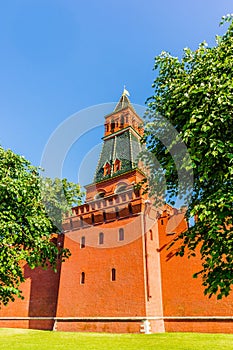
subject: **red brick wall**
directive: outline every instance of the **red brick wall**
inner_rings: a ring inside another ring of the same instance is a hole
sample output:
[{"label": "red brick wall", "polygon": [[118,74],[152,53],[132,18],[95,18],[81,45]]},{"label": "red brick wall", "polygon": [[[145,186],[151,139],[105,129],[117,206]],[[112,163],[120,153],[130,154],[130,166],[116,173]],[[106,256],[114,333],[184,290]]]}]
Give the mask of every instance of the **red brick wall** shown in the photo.
[{"label": "red brick wall", "polygon": [[101,322],[99,321],[93,322],[87,321],[89,322],[65,322],[60,321],[58,322],[57,323],[57,330],[62,331],[69,331],[90,332],[99,332],[120,333],[138,333],[140,332],[140,328],[142,323],[139,321],[129,322],[120,322],[122,321],[114,322]]},{"label": "red brick wall", "polygon": [[[171,331],[224,332],[232,332],[233,326],[232,320],[222,320],[211,319],[211,316],[231,316],[233,312],[233,295],[218,301],[215,297],[209,299],[203,295],[203,289],[200,279],[193,279],[192,274],[200,269],[200,258],[191,259],[175,257],[167,258],[172,254],[165,249],[167,245],[173,238],[172,232],[180,232],[185,229],[186,222],[180,219],[179,215],[173,216],[174,212],[170,212],[170,218],[165,211],[157,223],[152,225],[152,217],[156,216],[153,209],[144,225],[143,214],[113,221],[105,224],[90,226],[80,230],[74,230],[65,234],[65,246],[71,249],[72,257],[62,265],[61,275],[50,270],[45,271],[41,269],[30,270],[28,266],[24,266],[26,282],[21,285],[25,299],[19,299],[0,310],[0,317],[92,317],[157,316],[164,316],[166,320],[151,320],[152,332],[160,332],[164,330]],[[120,332],[140,332],[140,321],[114,322],[109,321],[99,322],[67,322],[59,320],[56,329],[61,330]],[[0,327],[14,327],[48,329],[53,329],[54,320],[14,320],[8,321],[0,320]],[[124,228],[125,238],[123,242],[119,241],[118,233],[120,227]],[[84,234],[86,238],[86,245],[85,249],[80,249],[80,239]],[[104,245],[98,245],[99,232],[104,232]],[[210,318],[195,320],[182,318],[182,317],[205,316]],[[111,268],[116,268],[116,281],[111,281]],[[85,272],[85,285],[80,285],[80,273]],[[146,236],[141,235],[146,228]],[[178,320],[171,317],[180,317]]]},{"label": "red brick wall", "polygon": [[165,321],[165,328],[167,332],[190,332],[211,333],[232,333],[233,331],[233,320],[201,320],[191,321],[193,320],[187,321],[181,320],[179,321]]},{"label": "red brick wall", "polygon": [[[174,256],[169,259],[167,259],[173,249],[177,249],[178,245],[173,246],[168,252],[165,246],[173,239],[174,235],[170,235],[166,233],[166,225],[168,217],[160,217],[159,224],[159,231],[160,247],[162,279],[163,308],[164,316],[212,316],[231,316],[233,313],[233,293],[228,297],[218,301],[214,295],[211,299],[203,295],[204,289],[202,286],[200,277],[196,279],[192,278],[193,273],[201,270],[201,261],[199,256],[189,259],[185,255],[183,258]],[[174,320],[165,322],[166,331],[192,331],[215,332],[227,332],[233,329],[233,322],[225,321],[212,321],[204,320],[196,321]],[[185,229],[185,223],[183,220],[174,231],[179,232]],[[160,224],[163,219],[163,225]]]},{"label": "red brick wall", "polygon": [[[106,224],[75,231],[72,232],[72,238],[65,235],[65,246],[71,250],[72,255],[67,263],[62,266],[58,305],[58,317],[119,316],[141,316],[145,315],[144,261],[143,256],[141,229],[141,216],[129,220],[130,224],[126,224],[128,220],[121,220]],[[124,227],[125,240],[121,242],[118,241],[118,231],[120,227]],[[104,232],[104,244],[98,247],[98,236],[99,232]],[[80,250],[80,237],[84,235],[86,238],[86,247]],[[116,281],[111,281],[111,269],[116,268]],[[85,272],[85,284],[80,284],[80,278],[81,272]]]},{"label": "red brick wall", "polygon": [[[56,274],[51,269],[45,270],[38,268],[31,270],[26,264],[24,267],[24,273],[26,280],[20,287],[23,292],[24,300],[16,298],[14,302],[10,302],[7,306],[3,306],[0,310],[0,317],[55,317],[56,315],[57,298],[59,282],[59,266]],[[0,327],[34,328],[35,329],[52,329],[54,322],[51,320],[21,320],[23,321],[11,320],[5,321],[0,319]]]}]

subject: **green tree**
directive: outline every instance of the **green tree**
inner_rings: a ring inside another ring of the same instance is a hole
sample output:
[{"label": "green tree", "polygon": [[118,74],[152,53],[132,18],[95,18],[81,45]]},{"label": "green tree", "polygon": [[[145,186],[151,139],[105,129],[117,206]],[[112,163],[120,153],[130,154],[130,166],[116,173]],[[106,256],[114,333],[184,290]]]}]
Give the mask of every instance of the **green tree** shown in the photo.
[{"label": "green tree", "polygon": [[83,195],[84,195],[79,184],[75,184],[66,180],[68,179],[61,179],[57,178],[53,179],[49,178],[45,178],[41,177],[41,190],[42,200],[45,206],[47,214],[60,233],[62,230],[62,220],[66,214],[71,214],[71,208],[72,206],[81,204]]},{"label": "green tree", "polygon": [[[201,275],[206,294],[211,296],[215,293],[219,299],[229,294],[233,280],[233,229],[232,225],[233,191],[233,139],[232,135],[233,127],[233,29],[232,16],[228,15],[223,18],[221,23],[230,22],[227,30],[224,35],[216,37],[216,45],[210,48],[205,42],[201,43],[196,51],[186,48],[181,60],[164,51],[156,57],[154,68],[159,71],[153,83],[154,93],[147,101],[148,110],[147,115],[150,119],[145,131],[145,139],[149,150],[160,163],[161,167],[156,176],[152,171],[148,182],[150,190],[154,195],[158,188],[158,184],[166,178],[167,191],[169,199],[177,195],[179,190],[184,194],[186,190],[190,191],[190,186],[179,189],[180,183],[177,175],[178,171],[174,157],[174,151],[181,138],[187,146],[193,173],[193,190],[189,194],[190,200],[188,206],[187,217],[197,217],[195,224],[177,238],[180,247],[176,254],[182,256],[186,252],[189,256],[194,255],[200,250],[202,261],[202,269],[193,276]],[[174,126],[177,132],[176,141],[170,142],[170,147],[166,147],[163,140],[170,136],[161,120],[161,116]],[[190,171],[190,165],[184,158],[181,166]],[[176,154],[179,160],[185,155],[181,154]]]},{"label": "green tree", "polygon": [[[50,218],[43,201],[41,189],[41,178],[39,174],[39,169],[33,166],[23,157],[15,154],[9,150],[5,150],[0,146],[0,303],[6,305],[10,300],[14,301],[15,297],[23,297],[20,288],[20,284],[24,281],[23,266],[26,262],[31,269],[41,265],[44,269],[50,265],[55,271],[58,260],[63,261],[71,254],[67,249],[58,248],[51,239],[51,235],[57,232],[57,228],[54,223],[53,219]],[[72,202],[72,197],[79,197],[79,187],[76,187],[77,193],[73,184],[69,184],[66,180],[61,180],[64,187],[68,205]],[[56,183],[60,181],[56,180]]]}]

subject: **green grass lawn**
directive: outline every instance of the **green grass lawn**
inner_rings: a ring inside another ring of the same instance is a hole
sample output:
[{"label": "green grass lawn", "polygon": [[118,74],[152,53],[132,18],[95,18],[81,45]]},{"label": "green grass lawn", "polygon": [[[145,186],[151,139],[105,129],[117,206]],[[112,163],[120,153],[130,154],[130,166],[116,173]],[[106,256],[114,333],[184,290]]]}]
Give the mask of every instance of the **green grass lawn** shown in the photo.
[{"label": "green grass lawn", "polygon": [[229,350],[233,349],[233,334],[211,334],[189,333],[169,333],[145,335],[143,334],[118,334],[96,333],[53,332],[47,331],[27,330],[17,329],[0,329],[0,350],[36,350],[40,349],[49,350],[78,350],[82,349],[95,350],[103,350],[108,349],[113,350],[130,349],[151,350],[182,350]]}]

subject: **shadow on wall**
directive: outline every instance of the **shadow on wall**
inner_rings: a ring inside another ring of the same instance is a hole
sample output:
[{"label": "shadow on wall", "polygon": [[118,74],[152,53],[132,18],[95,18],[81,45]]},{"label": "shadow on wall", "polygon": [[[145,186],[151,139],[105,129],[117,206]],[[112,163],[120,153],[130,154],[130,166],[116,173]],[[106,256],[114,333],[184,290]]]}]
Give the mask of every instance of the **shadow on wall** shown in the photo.
[{"label": "shadow on wall", "polygon": [[[29,304],[28,317],[55,317],[56,315],[57,303],[60,277],[61,263],[57,268],[56,274],[50,267],[46,270],[40,268],[36,268],[33,270],[26,264],[24,267],[24,275],[26,279],[29,278],[31,279],[31,287],[29,299]],[[53,329],[54,321],[52,320],[29,320],[29,329],[44,329],[51,330]]]}]

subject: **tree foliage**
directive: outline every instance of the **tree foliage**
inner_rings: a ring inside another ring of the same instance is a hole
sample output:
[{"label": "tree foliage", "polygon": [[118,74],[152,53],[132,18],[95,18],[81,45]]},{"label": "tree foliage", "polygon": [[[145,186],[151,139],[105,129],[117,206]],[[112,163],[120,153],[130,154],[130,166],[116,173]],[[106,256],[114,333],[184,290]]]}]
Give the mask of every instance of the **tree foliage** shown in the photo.
[{"label": "tree foliage", "polygon": [[59,232],[63,231],[62,230],[62,220],[66,214],[71,214],[71,207],[76,205],[80,205],[82,201],[83,193],[79,184],[75,184],[64,179],[54,178],[56,179],[46,178],[41,177],[41,190],[42,200],[45,206],[48,215]]},{"label": "tree foliage", "polygon": [[[154,95],[147,100],[149,121],[145,131],[145,140],[148,144],[149,149],[159,162],[163,170],[157,178],[158,183],[165,176],[170,198],[178,194],[179,180],[177,174],[177,168],[171,150],[176,145],[173,141],[169,150],[158,136],[158,121],[161,115],[174,126],[179,136],[185,143],[191,160],[193,175],[193,188],[188,206],[187,217],[197,217],[196,223],[179,237],[180,248],[176,255],[182,256],[186,251],[189,255],[195,255],[197,250],[201,252],[202,264],[202,269],[196,273],[194,277],[201,275],[205,289],[205,294],[211,295],[215,294],[220,298],[229,294],[233,281],[233,234],[232,219],[233,197],[233,139],[232,135],[233,127],[233,25],[231,15],[223,16],[222,24],[227,21],[230,23],[226,32],[223,36],[216,36],[216,46],[210,47],[205,42],[201,43],[195,52],[185,47],[182,59],[171,56],[168,52],[163,52],[155,58],[155,68],[159,72],[153,83]],[[149,179],[152,192],[157,184]],[[184,161],[183,166],[187,168],[191,165]],[[185,187],[181,190],[185,193]],[[163,134],[167,133],[164,128]]]},{"label": "tree foliage", "polygon": [[[7,304],[10,300],[14,300],[15,296],[23,297],[19,287],[24,280],[23,269],[23,265],[28,264],[31,269],[40,266],[45,268],[50,265],[55,271],[58,260],[62,261],[70,255],[68,250],[56,246],[51,239],[51,235],[57,231],[57,228],[49,215],[43,202],[41,187],[41,178],[39,175],[39,169],[33,166],[23,157],[15,154],[9,150],[5,150],[0,146],[0,303]],[[61,180],[64,187],[68,205],[72,202],[72,198],[80,195],[79,188],[69,183],[65,180]],[[50,180],[45,180],[48,184]],[[56,180],[57,184],[60,181]]]}]

